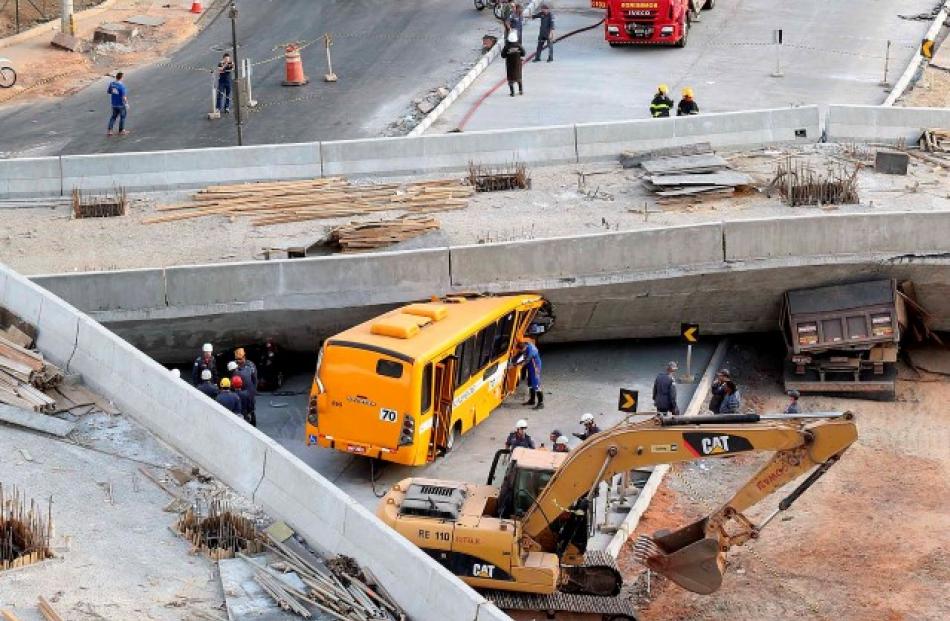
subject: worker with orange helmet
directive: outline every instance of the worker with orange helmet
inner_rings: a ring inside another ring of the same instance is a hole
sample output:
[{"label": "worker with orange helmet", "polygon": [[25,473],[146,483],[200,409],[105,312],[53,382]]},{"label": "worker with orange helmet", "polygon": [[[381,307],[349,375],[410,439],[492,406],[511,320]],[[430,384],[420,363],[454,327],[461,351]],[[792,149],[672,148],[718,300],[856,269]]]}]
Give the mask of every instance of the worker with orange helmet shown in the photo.
[{"label": "worker with orange helmet", "polygon": [[699,108],[693,97],[694,97],[693,89],[689,87],[682,88],[682,97],[677,107],[677,116],[682,116],[695,115],[699,114]]},{"label": "worker with orange helmet", "polygon": [[217,402],[238,416],[242,416],[241,402],[239,396],[231,390],[231,381],[227,378],[220,379],[220,391],[216,399]]},{"label": "worker with orange helmet", "polygon": [[653,118],[665,118],[670,116],[670,112],[674,104],[673,100],[668,96],[669,88],[666,84],[660,84],[650,104],[650,113]]}]

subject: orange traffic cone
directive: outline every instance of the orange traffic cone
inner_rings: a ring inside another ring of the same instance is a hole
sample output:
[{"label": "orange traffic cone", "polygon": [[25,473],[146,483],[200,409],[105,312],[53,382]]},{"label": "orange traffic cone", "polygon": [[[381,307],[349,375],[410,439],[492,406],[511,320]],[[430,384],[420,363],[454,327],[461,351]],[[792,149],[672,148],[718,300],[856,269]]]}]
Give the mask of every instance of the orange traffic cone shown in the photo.
[{"label": "orange traffic cone", "polygon": [[190,12],[195,14],[199,14],[203,12],[203,8],[201,0],[193,0],[191,7]]},{"label": "orange traffic cone", "polygon": [[282,83],[285,86],[301,86],[306,84],[310,81],[304,74],[300,52],[297,45],[292,44],[287,46],[285,50],[286,78]]}]

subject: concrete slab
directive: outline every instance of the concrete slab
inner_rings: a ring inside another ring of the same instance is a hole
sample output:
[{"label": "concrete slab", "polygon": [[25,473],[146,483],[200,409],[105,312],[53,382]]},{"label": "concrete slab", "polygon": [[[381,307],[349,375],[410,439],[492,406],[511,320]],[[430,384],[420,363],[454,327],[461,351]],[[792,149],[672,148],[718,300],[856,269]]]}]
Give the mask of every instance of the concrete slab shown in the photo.
[{"label": "concrete slab", "polygon": [[75,424],[66,421],[47,414],[42,414],[9,406],[5,404],[0,404],[0,423],[16,426],[59,437],[65,437],[74,430]]},{"label": "concrete slab", "polygon": [[154,27],[159,26],[165,23],[165,18],[159,16],[143,15],[134,15],[124,19],[123,21],[131,24]]}]

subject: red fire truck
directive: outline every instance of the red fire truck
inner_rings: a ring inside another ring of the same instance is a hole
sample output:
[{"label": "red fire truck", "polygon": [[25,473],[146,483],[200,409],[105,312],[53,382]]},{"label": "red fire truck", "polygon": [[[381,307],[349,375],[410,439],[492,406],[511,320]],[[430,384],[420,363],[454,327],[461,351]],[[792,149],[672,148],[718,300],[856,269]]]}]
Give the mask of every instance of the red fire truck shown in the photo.
[{"label": "red fire truck", "polygon": [[691,23],[701,10],[713,9],[716,0],[591,0],[591,7],[606,9],[605,28],[605,39],[611,46],[630,45],[672,45],[685,48]]}]

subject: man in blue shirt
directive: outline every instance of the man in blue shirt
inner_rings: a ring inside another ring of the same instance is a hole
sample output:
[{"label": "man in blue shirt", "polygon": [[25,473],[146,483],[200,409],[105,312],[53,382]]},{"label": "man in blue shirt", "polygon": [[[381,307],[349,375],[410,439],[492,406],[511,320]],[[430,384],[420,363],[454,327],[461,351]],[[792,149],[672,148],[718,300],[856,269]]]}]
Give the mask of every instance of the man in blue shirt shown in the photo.
[{"label": "man in blue shirt", "polygon": [[541,20],[538,38],[537,49],[535,55],[534,62],[540,62],[542,50],[546,42],[548,49],[548,55],[547,62],[553,62],[553,53],[554,33],[555,25],[554,16],[548,4],[542,4],[539,13],[533,15],[532,18]]},{"label": "man in blue shirt", "polygon": [[112,114],[108,126],[107,136],[111,136],[116,134],[113,130],[116,120],[119,119],[118,133],[122,135],[128,134],[124,127],[128,109],[128,100],[126,92],[126,88],[122,82],[124,74],[119,72],[115,75],[115,80],[110,83],[107,92],[110,96],[111,100]]},{"label": "man in blue shirt", "polygon": [[523,337],[520,341],[521,356],[526,370],[529,389],[529,400],[522,405],[534,406],[534,409],[544,409],[543,401],[544,397],[541,387],[541,360],[539,352],[535,344]]}]

